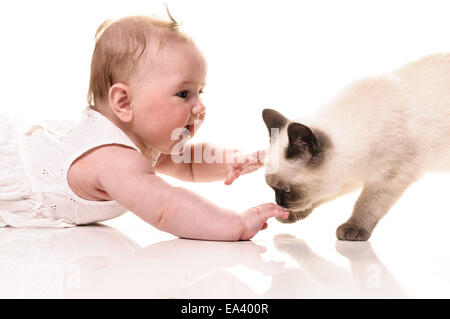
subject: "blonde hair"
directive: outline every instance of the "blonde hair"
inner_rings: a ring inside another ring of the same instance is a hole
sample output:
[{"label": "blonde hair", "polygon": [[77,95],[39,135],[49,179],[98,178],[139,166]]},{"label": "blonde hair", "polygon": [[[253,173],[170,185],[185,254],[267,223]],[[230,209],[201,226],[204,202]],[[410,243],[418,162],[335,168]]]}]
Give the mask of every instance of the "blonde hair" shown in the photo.
[{"label": "blonde hair", "polygon": [[126,17],[115,21],[107,20],[100,25],[95,35],[95,46],[92,58],[91,65],[90,81],[87,99],[89,107],[99,111],[98,106],[108,101],[109,90],[114,83],[126,83],[141,70],[143,57],[145,52],[151,49],[157,52],[163,47],[167,40],[175,38],[189,40],[187,36],[179,31],[179,24],[173,18],[167,10],[170,21],[165,21],[158,18],[147,16],[136,16]]}]

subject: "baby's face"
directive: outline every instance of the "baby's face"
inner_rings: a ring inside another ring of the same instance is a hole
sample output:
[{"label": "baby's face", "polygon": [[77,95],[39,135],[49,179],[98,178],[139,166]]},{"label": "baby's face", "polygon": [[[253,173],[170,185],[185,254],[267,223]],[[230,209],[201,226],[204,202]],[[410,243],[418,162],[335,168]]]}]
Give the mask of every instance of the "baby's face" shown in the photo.
[{"label": "baby's face", "polygon": [[205,115],[205,107],[202,103],[200,96],[205,85],[207,67],[201,52],[191,43],[173,43],[164,48],[157,57],[153,58],[151,64],[146,66],[149,70],[142,81],[131,86],[134,115],[133,132],[141,142],[154,147],[164,153],[170,153],[175,144],[179,142],[180,136],[176,133],[176,140],[171,139],[174,131],[186,127],[189,131],[191,136],[195,135],[194,125],[196,130],[203,120]]}]

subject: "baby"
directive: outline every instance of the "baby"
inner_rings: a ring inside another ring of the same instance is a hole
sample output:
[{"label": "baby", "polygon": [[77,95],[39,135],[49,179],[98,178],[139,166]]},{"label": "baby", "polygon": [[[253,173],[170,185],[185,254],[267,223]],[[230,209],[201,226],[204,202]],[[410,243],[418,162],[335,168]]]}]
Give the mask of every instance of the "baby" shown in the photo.
[{"label": "baby", "polygon": [[[10,164],[17,159],[21,159],[12,178],[21,192],[15,194],[9,185],[9,201],[0,199],[0,225],[47,227],[66,227],[109,219],[130,211],[157,228],[183,238],[230,241],[251,239],[259,230],[267,228],[267,219],[271,217],[288,218],[288,212],[281,207],[271,203],[262,204],[240,213],[219,207],[202,197],[184,188],[170,185],[154,173],[162,173],[185,181],[204,182],[223,180],[228,186],[240,175],[251,172],[263,166],[261,159],[262,151],[244,157],[234,150],[221,150],[210,145],[182,144],[193,136],[205,117],[205,109],[200,96],[205,85],[206,63],[200,51],[189,37],[179,31],[177,22],[169,15],[170,22],[148,17],[136,16],[102,24],[96,34],[96,44],[92,59],[90,84],[88,96],[89,104],[80,123],[61,134],[42,124],[35,126],[25,134],[6,137],[4,143],[18,150],[9,159]],[[216,157],[216,162],[192,160],[195,154],[205,154],[206,147]],[[177,155],[185,158],[187,153],[189,161],[174,161]],[[11,124],[5,120],[4,127]]]}]

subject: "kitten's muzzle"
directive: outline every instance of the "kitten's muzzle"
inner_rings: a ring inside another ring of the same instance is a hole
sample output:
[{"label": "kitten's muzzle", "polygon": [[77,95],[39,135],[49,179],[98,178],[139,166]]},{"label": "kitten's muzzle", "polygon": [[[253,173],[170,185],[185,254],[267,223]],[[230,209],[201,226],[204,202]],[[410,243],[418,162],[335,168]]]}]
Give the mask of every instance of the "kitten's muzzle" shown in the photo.
[{"label": "kitten's muzzle", "polygon": [[311,205],[305,205],[305,199],[303,198],[297,194],[291,194],[290,192],[282,191],[284,190],[275,189],[275,201],[278,205],[283,207],[287,209],[288,210],[300,210],[304,207],[308,207]]},{"label": "kitten's muzzle", "polygon": [[288,208],[290,202],[288,193],[278,189],[275,189],[275,200],[278,205],[284,207],[284,208]]}]

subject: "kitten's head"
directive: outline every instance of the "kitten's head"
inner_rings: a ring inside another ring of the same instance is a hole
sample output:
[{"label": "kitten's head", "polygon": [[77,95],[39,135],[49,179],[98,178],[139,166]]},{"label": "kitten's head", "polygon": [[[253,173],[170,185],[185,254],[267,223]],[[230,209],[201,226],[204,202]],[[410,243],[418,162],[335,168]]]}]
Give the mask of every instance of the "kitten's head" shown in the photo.
[{"label": "kitten's head", "polygon": [[331,142],[327,135],[320,131],[297,122],[290,121],[279,112],[269,109],[264,109],[262,115],[271,139],[270,152],[267,159],[265,178],[267,183],[275,192],[275,199],[277,204],[284,207],[294,214],[296,219],[302,219],[309,215],[312,211],[316,207],[330,195],[336,192],[336,188],[331,181],[326,163],[330,160],[329,156],[331,147]]}]

